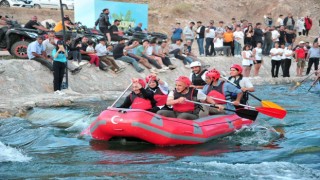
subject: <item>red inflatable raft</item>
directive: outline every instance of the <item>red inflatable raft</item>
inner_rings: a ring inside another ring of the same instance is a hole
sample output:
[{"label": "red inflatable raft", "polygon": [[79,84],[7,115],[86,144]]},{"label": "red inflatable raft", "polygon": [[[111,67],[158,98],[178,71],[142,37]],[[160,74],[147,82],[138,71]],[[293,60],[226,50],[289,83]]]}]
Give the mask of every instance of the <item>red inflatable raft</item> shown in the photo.
[{"label": "red inflatable raft", "polygon": [[130,109],[108,108],[107,110],[103,111],[87,130],[89,131],[93,138],[99,140],[109,140],[114,137],[135,138],[143,140],[156,145],[171,145],[194,144],[204,143],[213,139],[229,135],[245,125],[249,125],[253,122],[247,119],[243,119],[236,115],[219,115],[200,118],[196,120],[188,120],[164,117],[150,112],[134,109]]}]

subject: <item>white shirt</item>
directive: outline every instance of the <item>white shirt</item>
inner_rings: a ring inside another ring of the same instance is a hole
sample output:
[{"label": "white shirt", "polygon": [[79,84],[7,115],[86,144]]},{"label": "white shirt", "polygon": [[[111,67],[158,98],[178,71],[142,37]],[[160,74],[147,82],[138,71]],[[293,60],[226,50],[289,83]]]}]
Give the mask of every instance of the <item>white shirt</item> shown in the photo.
[{"label": "white shirt", "polygon": [[272,36],[272,40],[275,41],[279,41],[280,33],[276,30],[272,30],[274,31],[271,31]]},{"label": "white shirt", "polygon": [[149,56],[151,56],[153,52],[153,47],[151,46],[149,46],[146,51],[146,54]]},{"label": "white shirt", "polygon": [[[215,30],[213,29],[206,28],[205,31],[206,29],[205,34],[205,38],[215,38]],[[209,29],[209,32],[206,31]]]},{"label": "white shirt", "polygon": [[284,25],[283,24],[283,19],[279,17],[277,20],[277,24],[280,26]]},{"label": "white shirt", "polygon": [[183,35],[186,37],[184,38],[190,40],[194,39],[194,32],[189,28],[191,27],[187,26],[183,29]]},{"label": "white shirt", "polygon": [[86,52],[90,52],[94,53],[94,49],[93,46],[89,46],[86,48]]},{"label": "white shirt", "polygon": [[255,53],[255,60],[262,60],[262,49],[257,47],[255,49],[254,47]]},{"label": "white shirt", "polygon": [[[281,48],[272,48],[270,51],[272,61],[273,60],[277,60],[278,61],[282,59],[282,57],[283,49]],[[271,55],[273,54],[277,54],[278,53],[282,53],[279,55]]]},{"label": "white shirt", "polygon": [[[239,83],[240,87],[245,88],[252,88],[253,86],[253,85],[249,79],[247,78],[249,77],[242,77],[242,78]],[[236,77],[232,77],[230,81],[234,83],[236,79],[234,78]]]},{"label": "white shirt", "polygon": [[223,38],[215,38],[214,47],[216,48],[223,47],[223,40],[224,42]]},{"label": "white shirt", "polygon": [[[197,95],[197,100],[201,100],[202,101],[206,100],[207,97],[208,96],[201,91],[199,89]],[[168,97],[168,99],[174,99],[174,91],[170,91]]]},{"label": "white shirt", "polygon": [[252,56],[252,51],[250,50],[246,51],[244,51],[241,53],[244,54],[245,54],[245,59],[242,54],[242,57],[243,58],[242,61],[242,65],[245,66],[251,66],[249,65],[253,64],[253,60],[248,59]]},{"label": "white shirt", "polygon": [[286,48],[285,47],[283,54],[282,59],[292,59],[292,55],[293,51]]},{"label": "white shirt", "polygon": [[103,56],[107,55],[109,51],[107,50],[106,46],[101,44],[100,42],[97,46],[96,44],[95,51],[97,52],[96,55],[99,56]]},{"label": "white shirt", "polygon": [[[54,48],[55,50],[56,46],[55,45],[50,43],[49,39],[47,39],[43,41],[42,44],[45,48],[46,50],[47,55],[50,55],[51,57],[51,54]],[[57,44],[57,41],[59,40],[54,39],[54,43]]]},{"label": "white shirt", "polygon": [[233,36],[236,41],[240,43],[241,42],[242,42],[244,37],[244,33],[241,31],[235,31],[234,33],[233,31]]}]

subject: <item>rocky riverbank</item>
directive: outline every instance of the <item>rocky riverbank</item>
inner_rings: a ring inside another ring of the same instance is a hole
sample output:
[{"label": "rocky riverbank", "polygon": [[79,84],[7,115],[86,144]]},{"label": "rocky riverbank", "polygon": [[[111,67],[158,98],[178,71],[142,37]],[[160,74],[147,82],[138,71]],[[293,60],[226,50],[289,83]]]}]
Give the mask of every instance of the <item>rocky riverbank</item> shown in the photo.
[{"label": "rocky riverbank", "polygon": [[[54,107],[77,106],[86,106],[86,102],[94,102],[110,100],[111,101],[115,100],[130,83],[130,78],[135,77],[144,78],[148,73],[148,69],[143,73],[138,73],[130,66],[124,63],[116,61],[119,65],[127,67],[125,71],[117,75],[110,72],[98,71],[94,68],[83,67],[80,73],[73,75],[69,74],[69,89],[65,90],[66,95],[57,95],[53,93],[53,77],[51,72],[43,66],[35,61],[23,60],[0,60],[0,67],[4,72],[0,74],[0,117],[22,116],[30,109],[37,107]],[[275,84],[292,83],[290,82],[302,80],[305,77],[294,77],[295,73],[296,63],[293,63],[290,74],[294,76],[290,78],[279,78],[275,79],[271,78],[270,71],[271,65],[270,58],[266,57],[261,71],[260,78],[256,79],[252,79],[253,85]],[[234,63],[241,63],[241,59],[237,58],[217,56],[219,57],[204,57],[200,58],[203,63],[210,66],[209,69],[213,67],[217,68],[223,73],[228,74],[229,66]],[[172,60],[174,64],[179,67],[174,70],[159,74],[160,78],[168,82],[172,88],[174,85],[174,80],[180,75],[188,75],[192,71],[184,67],[180,60]]]}]

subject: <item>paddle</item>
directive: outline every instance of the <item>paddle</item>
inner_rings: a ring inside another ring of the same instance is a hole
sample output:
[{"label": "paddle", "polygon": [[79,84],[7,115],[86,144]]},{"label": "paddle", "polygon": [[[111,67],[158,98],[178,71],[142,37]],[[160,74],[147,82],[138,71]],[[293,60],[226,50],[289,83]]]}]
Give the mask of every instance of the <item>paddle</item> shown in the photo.
[{"label": "paddle", "polygon": [[110,107],[113,107],[119,100],[128,90],[132,85],[133,84],[132,81],[129,85],[122,93],[115,101]]},{"label": "paddle", "polygon": [[[115,101],[110,107],[113,107],[119,100],[128,90],[132,85],[133,84],[132,81],[129,85],[122,93]],[[87,135],[91,134],[90,130],[90,126],[88,127],[80,133],[80,136]]]},{"label": "paddle", "polygon": [[320,79],[320,77],[318,77],[312,84],[308,90],[308,92],[311,90]]},{"label": "paddle", "polygon": [[[284,108],[283,108],[279,105],[270,101],[263,100],[257,97],[250,92],[248,91],[246,91],[249,95],[261,102],[262,106],[265,107],[277,109],[284,110]],[[231,84],[240,89],[241,89],[241,87],[232,82],[224,76],[220,76]]]},{"label": "paddle", "polygon": [[[238,110],[226,109],[226,108],[223,110],[234,112],[240,117],[247,119],[254,120],[252,121],[256,120],[257,117],[259,112],[257,111],[246,109],[236,109]],[[219,108],[218,107],[210,104],[202,103],[194,101],[187,100],[185,101],[190,102],[196,104],[203,105],[215,108]]]},{"label": "paddle", "polygon": [[[247,105],[242,104],[238,104],[241,106],[253,109],[259,112],[268,116],[280,119],[282,119],[286,116],[287,112],[284,110],[274,108],[262,107],[255,107]],[[231,103],[233,102],[229,101],[220,99],[212,97],[211,97],[212,99],[225,102],[233,104]]]},{"label": "paddle", "polygon": [[298,87],[302,85],[302,83],[306,81],[309,77],[315,73],[314,71],[313,73],[311,73],[305,78],[301,81],[295,83],[295,86],[291,87],[290,90],[294,90],[298,88]]}]

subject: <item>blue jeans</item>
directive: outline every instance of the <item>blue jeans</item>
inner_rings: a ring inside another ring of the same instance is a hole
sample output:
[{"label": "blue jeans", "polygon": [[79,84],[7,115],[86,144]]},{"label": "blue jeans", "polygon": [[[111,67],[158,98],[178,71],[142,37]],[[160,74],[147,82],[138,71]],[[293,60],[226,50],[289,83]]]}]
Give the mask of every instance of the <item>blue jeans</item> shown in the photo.
[{"label": "blue jeans", "polygon": [[189,57],[185,57],[183,62],[186,66],[187,63],[191,64],[193,61],[193,59]]},{"label": "blue jeans", "polygon": [[203,46],[204,42],[204,38],[198,38],[197,41],[199,50],[199,54],[202,55],[204,54],[204,44]]},{"label": "blue jeans", "polygon": [[132,65],[133,65],[133,66],[137,72],[140,72],[144,70],[144,69],[139,66],[137,61],[134,59],[130,57],[126,56],[122,56],[122,57],[116,59],[116,60],[120,60],[128,63]]},{"label": "blue jeans", "polygon": [[286,47],[290,46],[288,45],[293,45],[293,43],[287,43],[286,41],[285,46]]},{"label": "blue jeans", "polygon": [[241,44],[239,42],[235,41],[234,44],[234,54],[237,55],[241,55]]}]

